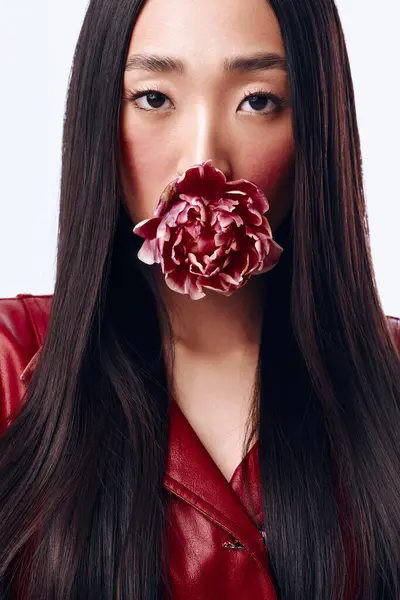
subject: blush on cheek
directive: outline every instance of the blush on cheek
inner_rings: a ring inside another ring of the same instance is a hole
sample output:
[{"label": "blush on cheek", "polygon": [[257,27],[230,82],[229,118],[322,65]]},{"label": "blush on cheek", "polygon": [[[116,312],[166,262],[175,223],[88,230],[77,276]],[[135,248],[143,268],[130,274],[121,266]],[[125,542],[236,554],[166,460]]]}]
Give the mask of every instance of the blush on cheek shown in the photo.
[{"label": "blush on cheek", "polygon": [[283,150],[279,153],[277,152],[273,152],[266,157],[264,162],[259,161],[256,169],[251,172],[248,178],[256,183],[264,192],[269,202],[277,195],[284,184],[291,171],[292,165],[292,154]]},{"label": "blush on cheek", "polygon": [[130,142],[121,134],[120,148],[121,150],[121,164],[119,165],[119,169],[123,191],[123,202],[128,211],[133,222],[138,222],[138,216],[136,213],[136,202],[132,201],[136,195],[133,156]]},{"label": "blush on cheek", "polygon": [[[140,191],[143,184],[147,190],[149,183],[158,181],[165,168],[166,160],[166,153],[160,151],[159,147],[155,142],[154,137],[149,139],[149,135],[136,131],[134,136],[132,135],[122,134],[121,139],[121,149],[123,156],[123,161],[129,178],[136,191]],[[159,191],[161,194],[162,188]]]},{"label": "blush on cheek", "polygon": [[288,143],[278,149],[269,149],[268,155],[263,151],[264,160],[257,159],[257,165],[247,177],[253,181],[262,189],[268,201],[270,207],[266,215],[273,232],[278,228],[286,216],[292,205],[293,199],[292,179],[294,155],[291,144]]}]

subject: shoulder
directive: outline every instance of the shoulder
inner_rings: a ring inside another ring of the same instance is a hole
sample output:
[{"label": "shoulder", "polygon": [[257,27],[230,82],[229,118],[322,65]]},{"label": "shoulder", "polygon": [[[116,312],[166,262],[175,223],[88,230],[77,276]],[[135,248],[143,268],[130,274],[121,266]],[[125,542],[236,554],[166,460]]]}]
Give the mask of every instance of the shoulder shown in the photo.
[{"label": "shoulder", "polygon": [[4,421],[22,398],[25,388],[24,374],[33,369],[43,342],[51,309],[52,295],[19,294],[15,297],[7,298],[0,298],[0,435],[5,427]]}]

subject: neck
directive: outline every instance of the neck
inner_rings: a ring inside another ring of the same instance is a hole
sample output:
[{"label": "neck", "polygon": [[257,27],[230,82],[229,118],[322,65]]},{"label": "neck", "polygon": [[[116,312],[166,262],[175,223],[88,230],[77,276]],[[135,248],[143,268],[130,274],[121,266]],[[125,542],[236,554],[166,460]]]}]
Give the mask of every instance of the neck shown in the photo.
[{"label": "neck", "polygon": [[262,322],[263,293],[262,276],[254,276],[241,288],[228,297],[222,295],[210,290],[205,290],[206,296],[199,300],[193,300],[187,295],[180,294],[171,290],[166,284],[159,266],[155,264],[153,272],[171,322],[175,346],[197,355],[232,356],[239,355],[250,348],[259,348]]}]

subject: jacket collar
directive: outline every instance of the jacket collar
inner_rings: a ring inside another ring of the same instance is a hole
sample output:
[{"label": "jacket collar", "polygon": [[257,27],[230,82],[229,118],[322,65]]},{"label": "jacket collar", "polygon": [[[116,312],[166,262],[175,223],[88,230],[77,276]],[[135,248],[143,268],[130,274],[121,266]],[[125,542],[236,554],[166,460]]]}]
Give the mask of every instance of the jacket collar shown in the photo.
[{"label": "jacket collar", "polygon": [[[229,483],[219,469],[176,402],[171,401],[169,448],[164,478],[164,484],[166,488],[205,514],[213,521],[228,532],[246,548],[265,568],[265,552],[262,535],[250,516],[243,480],[243,462],[238,465]],[[258,441],[250,450],[245,459],[248,465],[249,485],[258,523],[262,522],[262,512],[261,491],[258,466]]]}]

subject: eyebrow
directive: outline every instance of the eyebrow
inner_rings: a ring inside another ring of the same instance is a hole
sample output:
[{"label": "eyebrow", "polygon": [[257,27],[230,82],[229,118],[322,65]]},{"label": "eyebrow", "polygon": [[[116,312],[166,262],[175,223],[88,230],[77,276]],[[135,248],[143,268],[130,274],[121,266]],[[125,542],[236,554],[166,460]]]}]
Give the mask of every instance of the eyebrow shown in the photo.
[{"label": "eyebrow", "polygon": [[[278,68],[287,71],[287,64],[285,59],[277,53],[271,53],[259,52],[254,54],[225,58],[222,63],[222,69],[224,73],[243,73],[263,71]],[[176,73],[180,75],[184,75],[187,67],[183,60],[170,56],[162,56],[154,54],[141,53],[129,56],[126,63],[125,72],[135,70],[144,70],[159,73]]]}]

